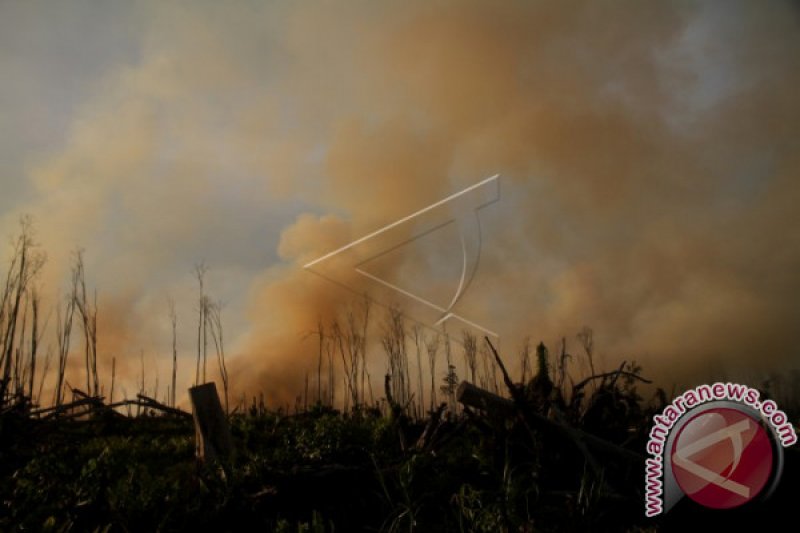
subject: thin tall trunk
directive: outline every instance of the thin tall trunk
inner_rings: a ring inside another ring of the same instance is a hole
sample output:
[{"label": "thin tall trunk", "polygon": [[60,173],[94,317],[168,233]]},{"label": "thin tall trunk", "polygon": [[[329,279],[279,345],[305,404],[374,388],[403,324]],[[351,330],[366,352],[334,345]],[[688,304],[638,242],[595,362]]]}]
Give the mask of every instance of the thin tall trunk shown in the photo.
[{"label": "thin tall trunk", "polygon": [[57,382],[54,402],[56,406],[60,406],[63,400],[63,389],[67,359],[68,358],[73,320],[76,306],[76,300],[75,296],[77,289],[78,279],[77,274],[73,268],[71,292],[67,302],[65,313],[62,321],[60,304],[57,310],[58,321],[57,328],[58,338],[59,360]]},{"label": "thin tall trunk", "polygon": [[204,277],[207,269],[204,263],[201,262],[195,266],[195,272],[198,280],[200,293],[199,298],[199,312],[197,342],[197,357],[196,370],[195,385],[200,385],[200,366],[202,350],[202,345],[201,345],[203,329],[205,307],[204,284]]},{"label": "thin tall trunk", "polygon": [[111,381],[110,398],[109,403],[113,403],[114,399],[115,378],[116,370],[116,359],[114,355],[112,358]]},{"label": "thin tall trunk", "polygon": [[413,331],[418,367],[418,394],[419,392],[418,404],[420,408],[420,415],[424,410],[425,404],[424,400],[423,377],[423,373],[421,361],[421,344],[425,339],[420,337],[423,336],[420,325],[414,325]]},{"label": "thin tall trunk", "polygon": [[95,290],[94,299],[94,306],[91,317],[91,340],[92,372],[94,385],[95,395],[99,394],[99,380],[97,368],[97,293]]},{"label": "thin tall trunk", "polygon": [[202,301],[201,297],[200,303],[200,307],[198,324],[197,345],[196,373],[194,385],[196,386],[200,384],[200,372],[201,350],[201,342],[202,324],[203,318]]},{"label": "thin tall trunk", "polygon": [[[140,386],[139,395],[145,395],[145,377],[144,360],[143,349],[140,352]],[[141,406],[137,403],[137,418],[141,413]]]},{"label": "thin tall trunk", "polygon": [[367,335],[370,311],[370,300],[365,293],[363,302],[364,308],[364,316],[361,339],[361,359],[362,357],[361,366],[361,394],[360,396],[363,402],[365,398],[365,383],[367,375],[366,364],[366,357]]},{"label": "thin tall trunk", "polygon": [[26,290],[23,306],[21,327],[18,345],[15,351],[14,372],[14,394],[18,397],[24,395],[24,372],[25,372],[23,359],[24,355],[25,336],[27,328],[27,319],[30,300],[29,292]]},{"label": "thin tall trunk", "polygon": [[86,380],[86,384],[87,393],[92,396],[90,350],[90,337],[89,314],[87,307],[86,291],[83,266],[82,253],[79,251],[77,255],[76,264],[80,281],[81,289],[81,293],[78,302],[78,308],[80,312],[83,323],[84,335],[85,358]]},{"label": "thin tall trunk", "polygon": [[168,300],[171,324],[172,328],[172,344],[173,360],[172,371],[171,402],[173,409],[176,405],[176,384],[177,362],[177,336],[176,332],[177,324],[177,318],[174,301],[170,298]]},{"label": "thin tall trunk", "polygon": [[203,314],[204,318],[203,323],[203,358],[202,377],[203,383],[207,383],[206,371],[207,369],[207,353],[208,343],[207,332],[208,310],[208,298],[206,297],[203,302]]},{"label": "thin tall trunk", "polygon": [[216,350],[218,360],[220,375],[223,385],[225,400],[225,409],[226,415],[229,411],[229,383],[227,370],[225,360],[223,330],[221,319],[221,304],[207,306],[207,312],[211,312],[207,316],[210,323],[211,334]]},{"label": "thin tall trunk", "polygon": [[323,355],[324,333],[324,328],[321,320],[318,320],[318,329],[317,333],[319,338],[318,365],[317,380],[317,403],[321,404],[322,398],[321,400],[322,393],[321,384],[322,362]]},{"label": "thin tall trunk", "polygon": [[[304,402],[304,412],[308,412],[308,399],[309,385],[308,372],[306,372],[305,377],[305,381]],[[227,411],[227,406],[226,409]]]},{"label": "thin tall trunk", "polygon": [[530,370],[530,337],[526,337],[523,342],[521,352],[521,381],[523,384],[527,383],[527,375]]},{"label": "thin tall trunk", "polygon": [[31,347],[30,352],[30,365],[29,388],[29,393],[32,403],[34,398],[34,385],[38,344],[39,339],[38,327],[39,299],[37,291],[34,288],[31,293],[32,319]]},{"label": "thin tall trunk", "polygon": [[431,411],[435,411],[436,405],[436,356],[438,351],[439,339],[438,332],[435,337],[425,343],[428,355],[430,368],[431,390]]},{"label": "thin tall trunk", "polygon": [[73,289],[74,302],[81,316],[84,336],[84,350],[86,377],[86,391],[90,396],[99,394],[99,378],[97,372],[97,349],[96,345],[97,339],[96,333],[97,323],[97,295],[95,291],[93,306],[88,302],[85,278],[85,269],[82,250],[78,250],[75,255],[74,274],[78,283]]},{"label": "thin tall trunk", "polygon": [[38,391],[36,397],[36,404],[41,406],[41,397],[44,384],[50,366],[52,355],[52,350],[48,347],[47,353],[46,353],[42,372],[42,376],[40,379]]},{"label": "thin tall trunk", "polygon": [[477,339],[475,335],[471,334],[468,330],[464,330],[462,334],[465,362],[466,366],[465,371],[469,370],[471,381],[474,384],[476,380],[477,358]]},{"label": "thin tall trunk", "polygon": [[328,358],[328,372],[329,376],[328,391],[329,397],[328,404],[329,408],[333,406],[335,398],[335,375],[334,352],[334,347],[331,339],[328,336],[326,343],[326,350]]}]

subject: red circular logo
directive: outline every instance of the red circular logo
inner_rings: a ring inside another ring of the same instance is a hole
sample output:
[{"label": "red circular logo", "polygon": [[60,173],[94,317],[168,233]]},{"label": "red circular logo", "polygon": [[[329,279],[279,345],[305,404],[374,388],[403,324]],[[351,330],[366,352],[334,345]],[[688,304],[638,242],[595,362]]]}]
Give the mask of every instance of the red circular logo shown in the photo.
[{"label": "red circular logo", "polygon": [[757,497],[769,480],[773,467],[773,453],[770,438],[758,421],[744,412],[731,408],[712,408],[694,416],[681,429],[674,441],[671,452],[672,469],[674,477],[683,492],[696,502],[709,508],[726,509],[740,506]]}]

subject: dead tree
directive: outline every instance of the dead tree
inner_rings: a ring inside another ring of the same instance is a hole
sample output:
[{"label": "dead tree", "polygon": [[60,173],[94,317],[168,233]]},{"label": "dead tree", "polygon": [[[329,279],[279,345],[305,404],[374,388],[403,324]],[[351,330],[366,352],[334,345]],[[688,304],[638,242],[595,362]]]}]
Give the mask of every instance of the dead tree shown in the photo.
[{"label": "dead tree", "polygon": [[425,341],[425,346],[428,357],[430,369],[431,389],[431,395],[430,408],[433,412],[436,402],[436,356],[438,351],[439,341],[439,335],[438,333],[433,337]]},{"label": "dead tree", "polygon": [[171,396],[170,401],[172,407],[176,407],[176,386],[177,364],[177,316],[175,308],[175,303],[172,298],[168,298],[169,313],[172,331],[172,355],[173,355]]},{"label": "dead tree", "polygon": [[324,327],[321,319],[318,319],[318,328],[316,332],[319,341],[318,352],[317,384],[317,402],[320,406],[322,403],[322,385],[321,383],[323,355],[323,348],[325,341]]},{"label": "dead tree", "polygon": [[447,370],[444,379],[444,384],[440,389],[447,398],[450,412],[455,413],[457,409],[456,398],[456,391],[458,380],[456,371],[456,367],[452,362],[452,355],[451,344],[449,335],[445,330],[444,335],[444,346],[447,366]]},{"label": "dead tree", "polygon": [[470,374],[471,382],[475,383],[476,379],[477,359],[477,340],[475,335],[465,329],[462,333],[463,346],[465,362],[465,367],[469,370]]},{"label": "dead tree", "polygon": [[[14,349],[21,303],[23,294],[27,293],[28,286],[32,279],[37,275],[44,263],[45,257],[43,253],[37,251],[33,239],[32,219],[26,215],[20,219],[20,234],[16,241],[11,263],[8,273],[0,307],[0,318],[5,320],[5,331],[3,335],[3,342],[0,346],[0,366],[2,370],[2,378],[0,378],[0,403],[5,401],[11,379],[11,371],[18,363],[18,358],[22,356],[21,352],[17,350],[15,359]],[[0,326],[4,321],[0,319]]]},{"label": "dead tree", "polygon": [[[72,326],[75,309],[75,299],[72,294],[66,300],[66,308],[62,316],[60,304],[57,309],[57,316],[58,320],[57,327],[58,357],[58,370],[55,392],[54,405],[59,406],[63,400],[63,389],[67,360],[69,354]],[[73,295],[77,285],[77,279],[73,271],[72,284]]]},{"label": "dead tree", "polygon": [[84,336],[85,358],[87,391],[91,394],[97,394],[99,390],[99,383],[97,371],[97,299],[95,294],[93,307],[88,303],[85,279],[85,270],[82,249],[75,252],[75,262],[74,269],[78,285],[73,292],[76,307],[82,320]]},{"label": "dead tree", "polygon": [[521,378],[520,380],[523,384],[527,382],[527,377],[530,370],[530,337],[525,337],[522,346],[520,353],[521,365]]},{"label": "dead tree", "polygon": [[412,331],[416,353],[418,378],[419,410],[420,417],[423,413],[425,405],[423,382],[422,358],[421,353],[422,349],[421,345],[424,344],[424,335],[421,327],[418,323],[412,327]]},{"label": "dead tree", "polygon": [[395,402],[400,405],[406,405],[410,394],[408,379],[408,369],[405,320],[402,311],[396,307],[390,307],[388,315],[384,324],[384,333],[382,339],[382,344],[389,363],[389,374],[391,378],[392,394]]},{"label": "dead tree", "polygon": [[52,355],[52,351],[49,345],[46,353],[41,377],[39,381],[39,385],[37,393],[35,397],[36,398],[35,403],[40,405],[41,401],[41,398],[45,380],[51,363]]},{"label": "dead tree", "polygon": [[26,334],[29,303],[30,298],[29,291],[26,290],[24,300],[22,307],[22,319],[19,336],[18,345],[15,350],[13,377],[14,387],[14,395],[18,401],[24,401],[24,385],[26,378],[26,369],[24,365],[25,334]]},{"label": "dead tree", "polygon": [[110,402],[113,403],[114,393],[115,382],[116,368],[116,358],[112,357],[111,380],[110,398]]},{"label": "dead tree", "polygon": [[28,393],[32,402],[34,397],[34,386],[36,367],[37,354],[39,343],[41,339],[38,327],[39,319],[39,297],[35,287],[31,291],[32,326],[31,337],[30,359],[29,368],[30,368]]},{"label": "dead tree", "polygon": [[370,308],[369,301],[365,296],[360,313],[351,307],[347,311],[342,322],[337,319],[332,322],[330,337],[339,351],[343,367],[345,391],[352,406],[355,409],[364,404],[366,373],[366,339]]},{"label": "dead tree", "polygon": [[220,376],[222,380],[225,400],[225,409],[226,415],[229,411],[229,384],[228,375],[225,358],[223,331],[221,316],[222,303],[210,304],[207,313],[207,321],[208,319],[212,338],[217,355]]},{"label": "dead tree", "polygon": [[[197,355],[196,370],[195,385],[200,385],[200,370],[202,350],[202,344],[205,321],[205,310],[204,279],[207,269],[203,261],[195,265],[195,272],[199,285],[199,311],[197,342]],[[205,382],[205,360],[204,362],[203,379]]]}]

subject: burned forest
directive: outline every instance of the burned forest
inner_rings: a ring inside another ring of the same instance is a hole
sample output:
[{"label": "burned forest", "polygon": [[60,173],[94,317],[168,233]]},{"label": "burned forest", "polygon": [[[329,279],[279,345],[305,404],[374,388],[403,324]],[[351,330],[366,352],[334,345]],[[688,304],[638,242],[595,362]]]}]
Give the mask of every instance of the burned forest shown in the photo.
[{"label": "burned forest", "polygon": [[[57,304],[49,330],[41,321],[46,304],[37,295],[37,274],[46,262],[25,219],[7,270],[0,309],[2,388],[0,407],[0,528],[4,531],[332,531],[664,531],[709,518],[690,505],[657,520],[645,519],[642,510],[645,445],[653,415],[669,404],[670,394],[655,384],[635,361],[624,361],[613,369],[601,368],[595,358],[593,331],[588,327],[550,347],[526,341],[516,354],[501,353],[490,339],[466,330],[457,335],[426,330],[405,316],[400,307],[376,308],[366,297],[347,308],[341,317],[306,334],[317,343],[317,351],[294,404],[271,404],[260,390],[236,398],[226,370],[221,310],[209,297],[204,263],[194,267],[198,284],[196,350],[187,404],[176,403],[177,350],[175,301],[167,301],[173,337],[166,391],[146,387],[143,362],[138,391],[131,395],[120,391],[113,356],[108,377],[98,373],[98,360],[110,355],[97,341],[103,311],[88,289],[82,251],[75,252],[67,297]],[[769,504],[769,512],[782,513],[797,479],[797,456],[790,448],[786,460],[786,479]],[[789,403],[793,382],[777,377],[763,384],[763,394],[783,401],[796,421],[796,404]],[[761,523],[764,509],[714,517],[732,524]],[[387,373],[376,377],[372,357],[383,357]],[[369,320],[379,321],[379,344],[370,340]],[[56,338],[52,343],[43,339],[45,330]]]}]

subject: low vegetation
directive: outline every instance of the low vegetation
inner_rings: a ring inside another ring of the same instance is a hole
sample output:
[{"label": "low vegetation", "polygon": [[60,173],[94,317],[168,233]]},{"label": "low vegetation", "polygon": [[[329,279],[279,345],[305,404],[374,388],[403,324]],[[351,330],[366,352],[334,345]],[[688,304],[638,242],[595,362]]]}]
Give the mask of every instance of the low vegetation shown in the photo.
[{"label": "low vegetation", "polygon": [[[195,269],[200,284],[196,382],[205,382],[209,343],[216,354],[222,383],[222,403],[232,432],[233,454],[225,460],[203,463],[196,458],[194,426],[190,415],[175,406],[176,347],[173,341],[171,385],[163,403],[145,395],[144,382],[136,398],[114,402],[113,371],[109,399],[102,396],[97,370],[97,303],[87,295],[81,254],[77,253],[69,297],[58,313],[54,400],[44,407],[41,388],[52,361],[40,361],[39,301],[33,283],[44,258],[34,250],[29,224],[25,223],[0,301],[0,531],[270,531],[293,532],[373,531],[468,531],[493,532],[574,531],[655,531],[710,521],[716,526],[760,525],[790,511],[798,464],[794,450],[787,450],[785,480],[768,505],[725,514],[710,514],[684,503],[658,521],[643,518],[643,451],[652,416],[666,405],[669,395],[660,389],[643,397],[639,387],[648,381],[633,361],[606,373],[595,369],[593,334],[588,327],[577,334],[581,355],[569,354],[565,338],[552,355],[545,345],[524,344],[512,372],[490,341],[464,331],[457,344],[445,334],[427,335],[419,328],[409,328],[400,309],[390,309],[382,323],[381,345],[388,361],[383,390],[374,390],[367,363],[369,303],[366,299],[329,325],[320,323],[315,335],[320,344],[314,372],[293,407],[266,406],[262,396],[234,404],[228,396],[221,319],[204,286],[205,265]],[[64,378],[65,360],[77,354],[69,344],[74,321],[83,335],[86,390],[70,387]],[[774,378],[763,385],[797,421],[791,402],[798,379]],[[583,378],[574,379],[569,370],[584,367]],[[174,338],[176,314],[170,302],[170,317]],[[461,356],[463,381],[457,372]]]}]

